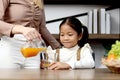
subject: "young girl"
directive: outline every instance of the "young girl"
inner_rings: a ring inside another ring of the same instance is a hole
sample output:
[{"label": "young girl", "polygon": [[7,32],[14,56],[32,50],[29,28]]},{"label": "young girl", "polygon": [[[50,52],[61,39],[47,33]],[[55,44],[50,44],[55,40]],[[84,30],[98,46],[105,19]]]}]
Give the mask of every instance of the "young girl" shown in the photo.
[{"label": "young girl", "polygon": [[63,20],[63,21],[60,25],[59,27],[60,31],[59,35],[60,41],[61,45],[62,43],[62,48],[54,50],[53,51],[51,47],[48,47],[47,51],[48,55],[48,61],[52,62],[51,63],[49,66],[49,69],[55,70],[62,69],[67,69],[84,68],[93,68],[95,65],[95,63],[92,56],[93,51],[92,50],[90,46],[87,42],[88,38],[88,32],[87,27],[83,26],[81,22],[76,18],[72,17],[70,17]]}]

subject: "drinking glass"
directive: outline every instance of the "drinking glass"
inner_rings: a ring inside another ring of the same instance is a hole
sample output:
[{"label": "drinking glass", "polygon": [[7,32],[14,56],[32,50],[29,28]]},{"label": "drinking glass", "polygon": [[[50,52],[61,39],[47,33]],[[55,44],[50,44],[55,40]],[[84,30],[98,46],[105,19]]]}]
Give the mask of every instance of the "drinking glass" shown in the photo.
[{"label": "drinking glass", "polygon": [[40,68],[45,70],[48,69],[50,62],[48,60],[48,54],[45,52],[44,52],[40,53],[41,62],[40,67]]},{"label": "drinking glass", "polygon": [[34,40],[30,41],[27,41],[21,48],[21,52],[22,54],[25,58],[24,62],[23,67],[25,67],[25,63],[27,58],[33,57],[37,55],[42,52],[46,52],[46,45],[44,41],[42,40]]}]

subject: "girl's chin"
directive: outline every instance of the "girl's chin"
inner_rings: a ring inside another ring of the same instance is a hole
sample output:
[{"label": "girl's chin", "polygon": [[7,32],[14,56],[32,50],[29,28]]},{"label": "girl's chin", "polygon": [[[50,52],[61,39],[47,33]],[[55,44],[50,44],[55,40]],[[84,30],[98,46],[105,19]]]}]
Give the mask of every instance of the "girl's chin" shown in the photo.
[{"label": "girl's chin", "polygon": [[71,48],[75,46],[76,45],[64,45],[65,48]]},{"label": "girl's chin", "polygon": [[74,46],[63,46],[66,48],[72,48]]}]

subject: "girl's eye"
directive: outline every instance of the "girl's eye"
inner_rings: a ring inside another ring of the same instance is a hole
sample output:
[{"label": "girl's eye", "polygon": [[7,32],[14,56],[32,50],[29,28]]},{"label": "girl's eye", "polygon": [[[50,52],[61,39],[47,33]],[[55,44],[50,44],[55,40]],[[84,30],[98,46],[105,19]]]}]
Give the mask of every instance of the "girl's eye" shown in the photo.
[{"label": "girl's eye", "polygon": [[60,36],[65,36],[62,34],[60,34]]},{"label": "girl's eye", "polygon": [[73,34],[68,34],[69,36],[73,36]]}]

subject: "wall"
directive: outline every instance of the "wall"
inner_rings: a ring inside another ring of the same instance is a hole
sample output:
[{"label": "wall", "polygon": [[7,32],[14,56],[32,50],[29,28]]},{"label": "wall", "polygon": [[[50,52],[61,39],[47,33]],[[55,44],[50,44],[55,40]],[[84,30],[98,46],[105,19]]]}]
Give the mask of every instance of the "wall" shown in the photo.
[{"label": "wall", "polygon": [[[95,8],[98,8],[107,7],[109,6],[98,5],[100,6],[94,5],[45,5],[45,9],[46,21],[47,21],[51,20],[65,17],[79,14],[87,12]],[[56,22],[47,24],[47,26],[51,33],[52,33],[56,33],[54,34],[59,33],[58,27],[61,21]],[[82,16],[84,17],[79,17],[80,21],[81,20],[83,24],[87,26],[87,18],[89,17],[85,16]],[[54,29],[54,32],[53,31]]]},{"label": "wall", "polygon": [[[110,6],[107,5],[45,5],[45,11],[46,21],[52,20],[65,17],[75,15],[82,13],[83,13],[87,12],[96,8],[105,8]],[[104,55],[106,52],[105,48],[104,47],[101,43],[96,43],[98,44],[91,44],[92,48],[95,53],[95,57],[96,67],[103,68],[101,67],[106,67],[102,65],[101,64],[101,59]],[[57,34],[59,33],[59,29],[58,27],[61,21],[57,21],[59,22],[49,23],[48,22],[47,27],[49,31],[53,34]],[[78,17],[82,22],[84,25],[88,26],[88,16],[86,15],[87,16],[79,17]]]},{"label": "wall", "polygon": [[109,31],[113,34],[120,34],[120,8],[116,8],[118,9],[115,9],[107,11],[107,13],[108,13],[112,16],[110,17],[111,19],[111,31]]}]

